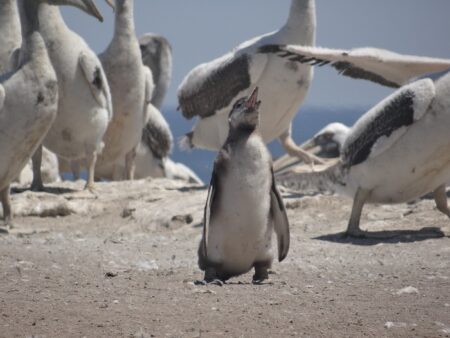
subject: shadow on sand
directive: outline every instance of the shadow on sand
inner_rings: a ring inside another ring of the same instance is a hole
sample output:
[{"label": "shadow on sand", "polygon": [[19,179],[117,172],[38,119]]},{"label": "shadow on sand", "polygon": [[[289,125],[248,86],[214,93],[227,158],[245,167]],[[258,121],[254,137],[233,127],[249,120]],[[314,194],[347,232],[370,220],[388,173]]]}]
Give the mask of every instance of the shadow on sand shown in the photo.
[{"label": "shadow on sand", "polygon": [[352,237],[343,232],[325,235],[313,238],[313,239],[344,244],[351,244],[363,246],[367,246],[376,245],[382,243],[388,244],[407,243],[418,242],[426,240],[446,237],[446,235],[439,227],[425,227],[419,230],[410,230],[374,231],[366,232],[366,237]]},{"label": "shadow on sand", "polygon": [[[80,191],[80,190],[68,188],[58,187],[44,187],[44,190],[40,192],[42,192],[56,195],[60,195],[70,193],[75,193]],[[11,194],[19,194],[28,191],[30,191],[30,188],[24,188],[12,187],[11,190]]]}]

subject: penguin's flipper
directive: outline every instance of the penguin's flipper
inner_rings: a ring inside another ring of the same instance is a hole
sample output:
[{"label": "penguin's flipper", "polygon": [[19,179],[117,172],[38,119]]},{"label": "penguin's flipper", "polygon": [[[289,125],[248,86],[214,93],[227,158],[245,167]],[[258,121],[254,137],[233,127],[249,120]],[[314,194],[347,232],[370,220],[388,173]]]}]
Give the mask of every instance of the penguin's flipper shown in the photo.
[{"label": "penguin's flipper", "polygon": [[277,236],[278,246],[278,260],[281,262],[286,257],[289,250],[290,240],[290,236],[289,223],[285,207],[281,196],[277,188],[274,175],[273,168],[271,168],[272,179],[272,183],[270,197],[271,204],[270,205],[270,214],[272,218],[275,232]]},{"label": "penguin's flipper", "polygon": [[211,208],[213,204],[216,192],[217,182],[217,175],[215,170],[213,170],[209,187],[208,192],[207,198],[204,210],[204,225],[203,229],[202,248],[205,259],[207,256],[208,237],[209,231],[209,226],[211,214]]}]

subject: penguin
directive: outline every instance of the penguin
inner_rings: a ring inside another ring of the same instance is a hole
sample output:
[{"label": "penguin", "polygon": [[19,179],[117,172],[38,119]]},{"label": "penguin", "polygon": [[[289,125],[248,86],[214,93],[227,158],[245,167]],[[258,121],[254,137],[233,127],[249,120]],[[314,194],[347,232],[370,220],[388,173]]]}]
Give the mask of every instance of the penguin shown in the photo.
[{"label": "penguin", "polygon": [[282,198],[276,186],[273,172],[271,155],[265,145],[258,128],[259,122],[259,114],[258,87],[256,87],[250,96],[238,99],[234,104],[228,118],[229,128],[228,136],[215,161],[205,207],[203,232],[198,251],[198,266],[204,273],[204,279],[195,283],[205,285],[210,283],[222,285],[230,278],[246,273],[254,268],[253,284],[259,284],[268,278],[268,270],[273,262],[272,239],[273,230],[277,235],[279,263],[288,255],[290,239],[288,218]]}]

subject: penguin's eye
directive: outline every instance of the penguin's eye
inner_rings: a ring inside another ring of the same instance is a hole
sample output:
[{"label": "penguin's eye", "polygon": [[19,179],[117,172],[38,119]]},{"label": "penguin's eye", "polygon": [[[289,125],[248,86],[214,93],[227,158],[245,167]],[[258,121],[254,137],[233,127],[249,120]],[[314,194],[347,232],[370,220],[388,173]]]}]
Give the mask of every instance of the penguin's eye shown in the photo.
[{"label": "penguin's eye", "polygon": [[244,100],[240,99],[242,100],[239,100],[234,104],[233,109],[240,108],[243,106]]}]

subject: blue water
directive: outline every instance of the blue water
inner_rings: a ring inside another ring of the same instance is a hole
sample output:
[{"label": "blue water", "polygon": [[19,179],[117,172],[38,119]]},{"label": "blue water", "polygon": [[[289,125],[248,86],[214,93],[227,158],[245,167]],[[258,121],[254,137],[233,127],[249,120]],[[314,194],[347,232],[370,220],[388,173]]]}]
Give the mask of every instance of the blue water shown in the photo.
[{"label": "blue water", "polygon": [[[340,122],[350,126],[366,111],[366,107],[340,108],[333,109],[320,107],[302,107],[294,120],[293,127],[293,135],[296,142],[300,143],[313,136],[319,130],[329,123],[334,122]],[[203,150],[181,151],[176,143],[171,156],[174,161],[181,162],[189,166],[206,183],[210,182],[209,181],[216,153],[214,152]],[[163,113],[171,128],[176,142],[187,132],[190,131],[195,121],[188,121],[182,117],[181,113],[174,108],[170,107],[163,107]],[[275,158],[285,153],[284,152],[279,142],[275,140],[268,145],[274,159]]]}]

